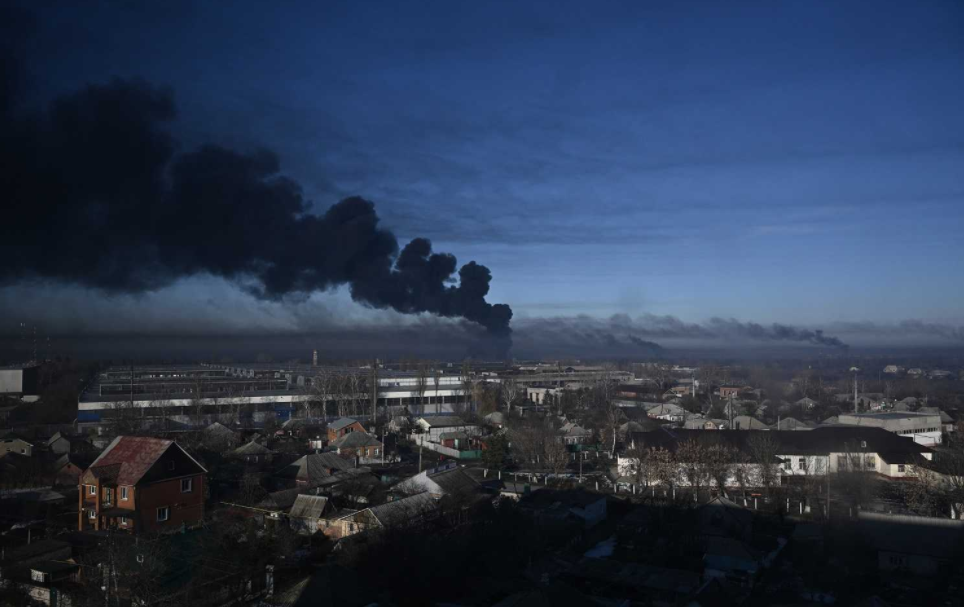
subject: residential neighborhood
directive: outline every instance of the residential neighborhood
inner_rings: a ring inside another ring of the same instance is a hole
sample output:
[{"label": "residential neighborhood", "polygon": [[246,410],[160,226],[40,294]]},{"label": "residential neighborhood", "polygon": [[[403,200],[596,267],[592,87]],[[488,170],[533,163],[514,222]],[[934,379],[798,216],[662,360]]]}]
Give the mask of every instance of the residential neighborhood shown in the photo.
[{"label": "residential neighborhood", "polygon": [[[4,559],[0,571],[7,592],[24,592],[43,604],[80,604],[138,596],[147,604],[174,601],[209,604],[287,605],[318,585],[326,567],[345,567],[358,572],[393,571],[374,585],[377,604],[404,604],[410,589],[398,576],[429,582],[428,571],[467,566],[473,554],[492,559],[475,574],[502,583],[474,586],[435,584],[429,594],[435,604],[518,604],[564,587],[581,600],[605,604],[740,605],[786,597],[846,601],[860,593],[841,581],[828,555],[846,538],[861,538],[850,550],[867,581],[913,576],[928,587],[922,597],[938,597],[959,574],[957,543],[964,532],[964,500],[960,483],[964,451],[957,421],[964,391],[945,378],[902,380],[940,382],[944,396],[868,390],[843,398],[837,387],[792,375],[753,387],[735,380],[748,370],[686,370],[686,375],[730,375],[722,393],[711,379],[687,383],[683,399],[665,389],[678,376],[643,365],[622,373],[585,365],[554,372],[550,367],[459,370],[460,381],[473,386],[451,412],[424,414],[417,392],[409,405],[386,402],[376,418],[333,397],[283,422],[252,424],[225,414],[189,429],[132,423],[122,415],[107,416],[96,428],[16,426],[3,433]],[[91,577],[120,554],[129,555],[108,588]],[[191,583],[165,583],[177,559],[193,563]],[[928,604],[912,598],[897,583],[887,592],[907,604]],[[537,388],[537,402],[527,388],[546,379],[560,377],[552,391]],[[938,549],[907,541],[930,534],[941,538]],[[152,367],[150,372],[177,377],[178,367]],[[140,583],[149,572],[157,584]]]}]

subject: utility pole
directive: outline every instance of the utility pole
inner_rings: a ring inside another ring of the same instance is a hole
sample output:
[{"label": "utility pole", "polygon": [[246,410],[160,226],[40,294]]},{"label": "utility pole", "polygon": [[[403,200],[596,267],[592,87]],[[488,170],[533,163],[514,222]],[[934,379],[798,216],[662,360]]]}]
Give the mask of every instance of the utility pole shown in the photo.
[{"label": "utility pole", "polygon": [[850,370],[853,374],[853,397],[854,413],[858,413],[858,391],[857,374],[860,369],[854,366]]}]

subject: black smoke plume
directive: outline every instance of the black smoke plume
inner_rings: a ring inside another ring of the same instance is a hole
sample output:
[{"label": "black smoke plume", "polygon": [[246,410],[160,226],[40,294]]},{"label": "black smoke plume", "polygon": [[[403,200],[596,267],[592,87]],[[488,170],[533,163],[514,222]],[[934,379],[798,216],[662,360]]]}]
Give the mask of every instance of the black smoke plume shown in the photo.
[{"label": "black smoke plume", "polygon": [[747,340],[761,342],[795,342],[839,348],[848,348],[839,338],[825,335],[822,331],[798,328],[780,324],[764,325],[732,319],[714,318],[702,323],[687,323],[674,316],[645,314],[635,318],[622,314],[616,314],[604,320],[585,316],[526,319],[518,325],[520,340],[545,342],[580,341],[613,345],[617,343],[615,336],[622,335],[629,342],[658,353],[660,347],[648,339],[675,339],[705,341],[734,340]]},{"label": "black smoke plume", "polygon": [[721,336],[741,337],[759,341],[784,341],[806,343],[837,348],[848,348],[839,338],[824,335],[822,330],[812,330],[793,327],[776,323],[766,326],[751,322],[743,322],[732,319],[712,318],[707,322],[707,327],[711,332]]},{"label": "black smoke plume", "polygon": [[375,307],[464,318],[479,324],[509,347],[511,307],[487,302],[491,272],[473,261],[458,269],[454,255],[432,252],[430,241],[416,237],[400,251],[396,236],[380,226],[373,204],[357,196],[340,201],[321,215],[313,215],[298,183],[282,175],[278,157],[269,150],[241,152],[210,144],[182,154],[167,127],[177,114],[172,91],[140,81],[116,80],[57,98],[45,109],[32,111],[18,106],[16,92],[20,81],[17,66],[5,60],[0,78],[4,99],[0,107],[0,181],[5,221],[0,285],[39,280],[79,284],[107,292],[136,293],[159,289],[187,276],[205,273],[229,279],[259,298],[278,300],[347,284],[355,301]]}]

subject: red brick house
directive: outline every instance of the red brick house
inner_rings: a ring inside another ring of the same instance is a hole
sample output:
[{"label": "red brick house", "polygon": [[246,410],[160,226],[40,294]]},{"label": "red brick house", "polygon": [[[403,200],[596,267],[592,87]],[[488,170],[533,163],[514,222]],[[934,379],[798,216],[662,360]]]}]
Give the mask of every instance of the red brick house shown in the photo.
[{"label": "red brick house", "polygon": [[364,426],[359,422],[350,418],[340,418],[330,423],[327,428],[328,442],[331,443],[348,434],[354,432],[366,432]]},{"label": "red brick house", "polygon": [[330,447],[340,456],[373,458],[382,456],[383,444],[371,435],[366,432],[359,432],[355,431],[346,434],[330,443]]},{"label": "red brick house", "polygon": [[112,528],[136,532],[162,532],[200,523],[204,514],[204,493],[207,471],[174,441],[155,438],[122,436],[116,438],[82,475],[80,481],[78,530],[97,530]]}]

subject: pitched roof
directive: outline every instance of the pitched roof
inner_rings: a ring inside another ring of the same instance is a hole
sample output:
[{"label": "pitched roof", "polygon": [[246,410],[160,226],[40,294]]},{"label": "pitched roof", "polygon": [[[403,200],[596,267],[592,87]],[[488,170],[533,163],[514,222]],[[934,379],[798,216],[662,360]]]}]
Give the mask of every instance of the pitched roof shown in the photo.
[{"label": "pitched roof", "polygon": [[213,422],[204,429],[204,432],[209,434],[232,435],[236,433],[229,428],[228,428],[219,422]]},{"label": "pitched roof", "polygon": [[293,505],[298,497],[304,489],[302,488],[293,488],[269,493],[264,499],[257,503],[256,507],[271,510],[289,510]]},{"label": "pitched roof", "polygon": [[574,423],[567,423],[561,428],[562,432],[570,436],[588,436],[592,434],[592,431],[586,429]]},{"label": "pitched roof", "polygon": [[317,483],[330,476],[332,470],[349,470],[352,464],[334,452],[310,454],[302,457],[278,471],[275,475],[287,478],[293,478],[311,484]]},{"label": "pitched roof", "polygon": [[450,416],[436,415],[434,416],[424,416],[418,419],[425,422],[429,427],[436,428],[441,428],[463,426],[472,425],[467,423],[459,417],[455,416]]},{"label": "pitched roof", "polygon": [[814,427],[810,423],[801,421],[792,417],[786,417],[778,420],[778,430],[790,430],[811,429]]},{"label": "pitched roof", "polygon": [[322,518],[328,504],[328,499],[326,496],[306,495],[302,494],[297,496],[288,515],[295,518]]},{"label": "pitched roof", "polygon": [[252,441],[237,448],[232,452],[236,455],[264,455],[273,454],[273,451],[254,441]]},{"label": "pitched roof", "polygon": [[342,429],[351,425],[358,422],[356,420],[351,418],[347,418],[343,417],[335,420],[328,425],[328,428],[336,431]]},{"label": "pitched roof", "polygon": [[355,448],[371,446],[381,446],[381,444],[377,439],[366,432],[351,432],[331,442],[331,446],[338,449],[347,448]]},{"label": "pitched roof", "polygon": [[422,515],[437,509],[438,504],[434,497],[428,493],[419,494],[372,507],[368,509],[371,514],[382,526],[403,525]]},{"label": "pitched roof", "polygon": [[88,470],[96,479],[114,481],[119,485],[136,485],[172,446],[185,454],[200,470],[207,472],[204,468],[176,443],[170,440],[147,437],[119,436],[95,459]]},{"label": "pitched roof", "polygon": [[462,431],[455,431],[453,432],[446,432],[440,433],[439,438],[442,440],[467,439],[470,437],[466,432]]},{"label": "pitched roof", "polygon": [[72,464],[83,470],[88,468],[94,459],[91,455],[83,453],[65,453],[58,457],[54,464],[54,469],[59,470],[68,464]]},{"label": "pitched roof", "polygon": [[424,471],[396,485],[401,490],[407,493],[424,492],[454,496],[468,496],[480,489],[480,484],[460,467],[454,466],[441,469],[433,469]]},{"label": "pitched roof", "polygon": [[466,493],[475,491],[481,486],[478,482],[468,474],[462,468],[458,467],[428,475],[428,477],[438,485],[447,494]]},{"label": "pitched roof", "polygon": [[783,430],[714,431],[664,428],[658,431],[631,434],[633,440],[647,447],[661,447],[674,451],[680,443],[693,439],[722,442],[743,453],[751,452],[750,442],[754,436],[770,437],[778,444],[777,451],[782,455],[824,454],[846,452],[856,449],[870,453],[886,453],[891,454],[930,453],[932,449],[916,443],[910,438],[900,436],[880,428],[863,426],[821,426],[806,432]]},{"label": "pitched roof", "polygon": [[754,417],[746,415],[741,415],[733,417],[733,429],[740,430],[761,430],[770,428],[766,424]]}]

